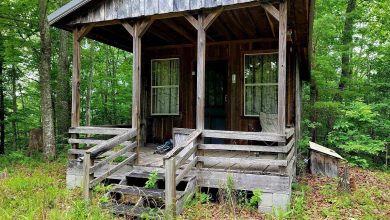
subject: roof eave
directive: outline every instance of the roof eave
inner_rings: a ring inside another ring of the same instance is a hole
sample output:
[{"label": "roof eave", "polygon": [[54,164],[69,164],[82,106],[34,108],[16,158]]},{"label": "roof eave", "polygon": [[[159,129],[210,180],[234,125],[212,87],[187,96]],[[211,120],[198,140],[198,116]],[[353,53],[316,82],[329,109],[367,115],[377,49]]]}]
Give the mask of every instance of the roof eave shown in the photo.
[{"label": "roof eave", "polygon": [[49,25],[52,25],[59,21],[61,19],[78,9],[88,3],[92,1],[93,0],[72,0],[72,1],[66,4],[60,8],[49,15],[48,18]]}]

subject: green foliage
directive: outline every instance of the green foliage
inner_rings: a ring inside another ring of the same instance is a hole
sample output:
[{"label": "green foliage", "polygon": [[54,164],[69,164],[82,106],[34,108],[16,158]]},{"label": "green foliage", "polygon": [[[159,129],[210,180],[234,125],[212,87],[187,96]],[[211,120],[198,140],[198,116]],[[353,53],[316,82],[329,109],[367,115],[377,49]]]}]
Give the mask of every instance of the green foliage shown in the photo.
[{"label": "green foliage", "polygon": [[333,131],[328,134],[328,142],[332,145],[342,150],[350,162],[363,167],[366,168],[371,164],[372,166],[372,161],[370,161],[370,156],[377,156],[384,151],[385,141],[375,138],[380,138],[373,134],[369,135],[380,122],[379,114],[375,112],[371,106],[360,101],[356,101],[345,105],[345,109],[342,110],[342,115],[336,121],[333,127]]},{"label": "green foliage", "polygon": [[152,171],[149,174],[148,179],[145,184],[145,188],[152,189],[157,187],[156,182],[157,184],[158,176],[158,170],[156,169]]},{"label": "green foliage", "polygon": [[259,204],[260,202],[261,204],[262,198],[262,193],[261,189],[255,189],[253,192],[253,194],[251,198],[249,200],[249,204],[248,202],[247,206],[253,208],[257,208]]},{"label": "green foliage", "polygon": [[[389,1],[384,0],[362,1],[356,1],[356,9],[350,14],[346,14],[347,0],[316,0],[316,11],[313,30],[313,60],[310,84],[303,87],[304,106],[303,110],[304,128],[303,137],[313,138],[316,142],[335,149],[351,162],[363,167],[378,167],[385,163],[384,146],[390,142],[390,103],[389,99],[390,89],[390,59],[388,55],[390,51],[390,44],[389,40],[390,30],[388,26],[390,19],[388,15]],[[344,53],[350,57],[351,76],[347,78],[344,90],[339,88],[342,64],[341,57]],[[346,16],[353,18],[352,42],[345,45],[343,43],[343,34]],[[300,146],[301,151],[305,151],[305,145]]]}]

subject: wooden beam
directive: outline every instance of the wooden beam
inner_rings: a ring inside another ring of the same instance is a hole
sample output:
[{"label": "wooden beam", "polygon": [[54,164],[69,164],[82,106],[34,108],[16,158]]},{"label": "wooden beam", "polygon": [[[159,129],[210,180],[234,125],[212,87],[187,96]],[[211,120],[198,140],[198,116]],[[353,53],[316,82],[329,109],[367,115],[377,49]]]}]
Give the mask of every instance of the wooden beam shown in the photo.
[{"label": "wooden beam", "polygon": [[[72,81],[72,92],[71,113],[71,126],[74,127],[78,127],[80,124],[80,62],[80,50],[79,31],[76,27],[73,31],[73,60]],[[78,144],[72,144],[72,148],[76,149],[77,147],[78,149]],[[72,138],[78,138],[78,137],[77,133],[76,135],[71,135]]]},{"label": "wooden beam", "polygon": [[127,152],[130,152],[136,145],[136,143],[132,143],[132,144],[126,147],[125,147],[111,155],[107,158],[97,164],[92,166],[89,171],[91,175],[92,174],[96,172],[96,171],[106,165],[111,162],[118,157],[121,156]]},{"label": "wooden beam", "polygon": [[69,130],[68,132],[72,134],[91,134],[110,135],[117,135],[122,134],[126,132],[132,130],[129,128],[119,128],[101,127],[93,127],[89,126],[75,127],[72,126]]},{"label": "wooden beam", "polygon": [[[92,180],[90,183],[90,188],[94,187],[95,186],[105,179],[119,170],[119,169],[128,164],[135,159],[136,155],[136,154],[133,153],[127,158],[112,168],[103,173],[102,175],[97,178]],[[93,175],[92,173],[91,175]]]},{"label": "wooden beam", "polygon": [[269,166],[267,165],[274,166],[281,166],[285,167],[289,164],[287,160],[268,159],[248,158],[235,158],[219,157],[199,156],[198,155],[198,160],[205,163],[213,164],[217,163],[224,164],[237,164],[241,166],[262,165]]},{"label": "wooden beam", "polygon": [[[265,4],[260,4],[263,8],[277,20],[279,21],[280,20],[280,16],[281,16],[279,11],[270,3],[263,3]],[[283,4],[285,3],[281,3],[279,4]]]},{"label": "wooden beam", "polygon": [[285,124],[286,96],[286,77],[287,43],[287,1],[281,3],[279,8],[280,12],[279,25],[279,42],[278,65],[278,133],[285,135],[285,130],[286,122]]},{"label": "wooden beam", "polygon": [[89,171],[91,166],[93,166],[94,162],[92,158],[91,160],[90,154],[86,153],[84,153],[83,168],[83,190],[84,200],[88,203],[90,202],[91,194],[92,193],[91,190],[90,183],[92,179],[93,181],[93,174],[90,174]]},{"label": "wooden beam", "polygon": [[124,21],[120,23],[122,24],[122,25],[131,36],[134,36],[134,29],[132,25],[131,25],[127,22]]},{"label": "wooden beam", "polygon": [[154,21],[154,19],[146,19],[144,20],[139,23],[139,28],[138,37],[142,37],[146,32],[152,24]]},{"label": "wooden beam", "polygon": [[142,21],[138,21],[134,24],[133,28],[134,32],[133,39],[133,75],[132,96],[133,94],[132,101],[132,128],[135,128],[137,131],[136,141],[137,145],[136,149],[137,157],[136,163],[139,163],[139,159],[140,155],[139,153],[141,133],[140,129],[141,113],[141,94],[140,96],[141,90],[141,39],[143,35],[151,25],[153,21],[152,19]]},{"label": "wooden beam", "polygon": [[206,31],[203,27],[204,21],[205,18],[203,14],[198,14],[198,20],[199,28],[197,29],[198,33],[197,36],[197,88],[196,111],[196,128],[202,130],[204,129],[204,114],[205,108],[204,110],[205,102],[205,68],[206,46]]},{"label": "wooden beam", "polygon": [[133,129],[127,132],[116,136],[93,147],[91,148],[87,151],[91,156],[93,159],[98,155],[102,153],[112,149],[114,147],[120,145],[124,142],[130,140],[130,139],[135,137],[136,133],[135,129]]},{"label": "wooden beam", "polygon": [[203,29],[206,31],[212,24],[223,11],[223,10],[222,6],[221,8],[218,8],[209,13],[207,17],[203,20]]},{"label": "wooden beam", "polygon": [[185,15],[184,13],[184,17],[195,29],[199,29],[199,24],[198,20],[194,18],[191,14],[186,13]]},{"label": "wooden beam", "polygon": [[281,142],[283,142],[286,140],[286,136],[281,134],[272,133],[260,132],[253,132],[235,131],[215,130],[203,130],[202,132],[202,136],[205,137],[215,138],[230,139],[250,140],[259,141]]},{"label": "wooden beam", "polygon": [[79,31],[78,35],[78,39],[76,40],[80,41],[91,31],[94,26],[94,23],[89,23],[91,24],[87,24],[82,27]]},{"label": "wooden beam", "polygon": [[205,150],[220,150],[229,151],[233,150],[236,151],[257,152],[261,152],[280,153],[287,153],[288,149],[289,146],[270,146],[250,145],[238,145],[218,144],[203,144],[198,147],[198,149]]},{"label": "wooden beam", "polygon": [[140,110],[141,112],[140,105],[140,101],[141,79],[141,37],[139,37],[139,24],[138,22],[134,25],[133,46],[133,76],[132,81],[133,79],[132,86],[132,128],[138,129],[137,130],[137,145],[136,149],[137,157],[136,163],[140,162],[139,161],[139,148],[140,140],[138,136],[140,134],[139,129],[140,131]]},{"label": "wooden beam", "polygon": [[271,30],[274,37],[276,37],[274,25],[271,20],[269,15],[267,11],[265,9],[265,13],[269,24]]},{"label": "wooden beam", "polygon": [[171,158],[171,159],[165,161],[165,204],[166,208],[165,209],[170,217],[169,219],[174,219],[174,217],[176,213],[176,165],[175,158]]}]

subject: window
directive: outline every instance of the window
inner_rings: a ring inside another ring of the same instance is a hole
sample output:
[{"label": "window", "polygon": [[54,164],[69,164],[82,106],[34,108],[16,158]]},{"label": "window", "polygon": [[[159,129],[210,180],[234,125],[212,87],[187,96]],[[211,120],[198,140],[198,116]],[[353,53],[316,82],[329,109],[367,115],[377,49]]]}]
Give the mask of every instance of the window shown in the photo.
[{"label": "window", "polygon": [[152,105],[151,112],[152,115],[179,115],[179,58],[173,58],[171,59],[155,59],[151,61],[151,107]]},{"label": "window", "polygon": [[278,53],[273,53],[269,54],[248,54],[244,56],[244,116],[259,116],[261,112],[269,114],[277,114],[278,82]]}]

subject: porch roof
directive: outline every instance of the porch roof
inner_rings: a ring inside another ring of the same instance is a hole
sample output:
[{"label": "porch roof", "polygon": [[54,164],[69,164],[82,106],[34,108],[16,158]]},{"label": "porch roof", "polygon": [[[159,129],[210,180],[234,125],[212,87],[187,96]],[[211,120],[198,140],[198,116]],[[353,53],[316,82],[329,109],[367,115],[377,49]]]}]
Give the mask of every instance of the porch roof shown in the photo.
[{"label": "porch roof", "polygon": [[[94,23],[95,27],[84,36],[127,51],[132,51],[132,38],[120,23],[124,20],[131,23],[141,19],[150,18],[155,20],[143,38],[143,45],[149,47],[167,45],[181,45],[188,44],[196,46],[196,30],[184,19],[179,18],[186,13],[194,14],[199,13],[207,13],[214,8],[223,7],[224,10],[207,32],[207,43],[214,43],[224,41],[260,40],[264,43],[278,43],[278,21],[260,5],[274,3],[274,8],[278,10],[278,3],[282,0],[73,0],[48,16],[49,24],[59,28],[70,31],[79,26]],[[288,27],[292,31],[299,58],[302,79],[310,78],[311,38],[312,15],[315,0],[294,0],[288,2]]]}]

